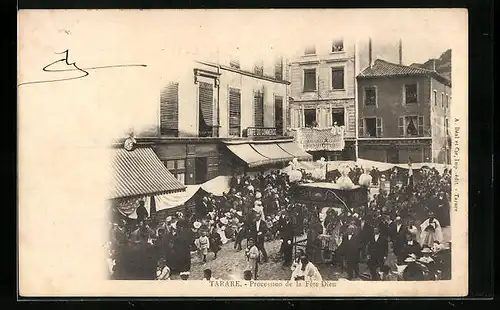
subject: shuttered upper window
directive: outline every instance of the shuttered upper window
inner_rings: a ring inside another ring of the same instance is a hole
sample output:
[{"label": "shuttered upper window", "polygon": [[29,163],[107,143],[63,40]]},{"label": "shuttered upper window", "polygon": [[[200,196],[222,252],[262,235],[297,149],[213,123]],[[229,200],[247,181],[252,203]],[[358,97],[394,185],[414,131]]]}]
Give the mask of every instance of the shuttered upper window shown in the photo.
[{"label": "shuttered upper window", "polygon": [[214,126],[213,117],[213,94],[214,96],[213,84],[204,82],[199,82],[199,136],[205,137],[208,136],[212,136],[213,124]]},{"label": "shuttered upper window", "polygon": [[275,125],[277,133],[279,136],[283,135],[284,124],[283,123],[283,97],[279,96],[275,96]]},{"label": "shuttered upper window", "polygon": [[257,92],[254,92],[254,126],[260,128],[264,127],[264,99],[263,92],[259,91],[255,91]]},{"label": "shuttered upper window", "polygon": [[179,83],[171,83],[162,90],[160,97],[160,134],[168,136],[178,136],[178,97]]},{"label": "shuttered upper window", "polygon": [[239,137],[241,133],[241,93],[239,89],[231,88],[229,90],[229,136],[235,136]]}]

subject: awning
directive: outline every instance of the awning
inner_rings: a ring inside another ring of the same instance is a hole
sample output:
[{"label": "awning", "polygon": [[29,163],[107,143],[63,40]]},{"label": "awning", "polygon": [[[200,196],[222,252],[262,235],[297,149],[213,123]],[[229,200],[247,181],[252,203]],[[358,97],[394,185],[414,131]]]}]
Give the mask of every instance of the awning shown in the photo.
[{"label": "awning", "polygon": [[266,164],[269,162],[269,159],[256,152],[249,144],[246,143],[242,144],[226,144],[227,148],[235,155],[245,162],[250,167],[254,167]]},{"label": "awning", "polygon": [[273,163],[288,162],[294,159],[294,156],[286,152],[275,143],[266,143],[264,144],[251,144],[252,148],[253,148],[259,153],[269,159],[269,163]]},{"label": "awning", "polygon": [[185,190],[185,186],[177,180],[175,176],[170,173],[151,148],[138,148],[132,151],[128,151],[124,149],[118,149],[114,150],[112,162],[113,177],[112,178],[112,186],[110,195],[110,199],[137,196],[141,196],[154,195],[177,192]]},{"label": "awning", "polygon": [[182,192],[160,195],[155,197],[156,203],[156,210],[159,211],[174,208],[182,205],[191,199],[200,189],[200,185],[187,185],[186,191]]},{"label": "awning", "polygon": [[278,143],[278,146],[286,152],[290,154],[299,160],[312,160],[313,156],[305,151],[297,144],[293,142],[287,142],[285,143]]}]

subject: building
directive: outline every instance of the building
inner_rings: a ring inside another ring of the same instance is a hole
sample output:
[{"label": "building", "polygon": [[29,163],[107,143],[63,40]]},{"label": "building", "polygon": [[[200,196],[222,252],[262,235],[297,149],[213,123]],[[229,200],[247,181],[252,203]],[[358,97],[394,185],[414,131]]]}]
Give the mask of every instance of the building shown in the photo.
[{"label": "building", "polygon": [[[290,96],[289,111],[290,115],[289,132],[304,149],[313,155],[316,160],[322,157],[328,160],[355,160],[355,152],[356,118],[355,113],[355,44],[340,39],[336,39],[319,45],[306,47],[296,58],[291,61],[289,66],[290,86]],[[335,131],[329,131],[335,125],[344,126],[343,135],[337,135]]]},{"label": "building", "polygon": [[285,128],[287,127],[286,114],[288,104],[287,91],[289,83],[284,80],[284,59],[276,58],[272,63],[256,62],[241,62],[237,59],[220,56],[212,61],[188,61],[184,69],[162,82],[162,87],[159,91],[157,123],[151,124],[150,129],[135,135],[138,145],[149,145],[172,174],[185,185],[201,184],[219,175],[231,175],[236,172],[261,170],[271,168],[282,167],[294,158],[307,159],[312,157],[294,145],[293,138],[285,136]]},{"label": "building", "polygon": [[358,157],[365,159],[393,163],[406,163],[410,158],[412,162],[425,162],[450,163],[450,149],[449,124],[451,100],[451,81],[434,70],[421,68],[416,66],[407,66],[400,63],[392,63],[381,59],[377,59],[357,76],[358,116]]}]

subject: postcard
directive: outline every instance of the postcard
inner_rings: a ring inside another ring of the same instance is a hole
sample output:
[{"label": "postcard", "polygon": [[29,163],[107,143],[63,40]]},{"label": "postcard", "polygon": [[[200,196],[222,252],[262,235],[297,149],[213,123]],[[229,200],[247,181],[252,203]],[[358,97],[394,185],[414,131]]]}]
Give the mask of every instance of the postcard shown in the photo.
[{"label": "postcard", "polygon": [[18,268],[20,296],[251,297],[255,296],[312,297],[466,296],[468,292],[468,92],[468,52],[467,11],[463,9],[283,9],[236,10],[20,10],[18,14],[18,83],[19,195]]}]

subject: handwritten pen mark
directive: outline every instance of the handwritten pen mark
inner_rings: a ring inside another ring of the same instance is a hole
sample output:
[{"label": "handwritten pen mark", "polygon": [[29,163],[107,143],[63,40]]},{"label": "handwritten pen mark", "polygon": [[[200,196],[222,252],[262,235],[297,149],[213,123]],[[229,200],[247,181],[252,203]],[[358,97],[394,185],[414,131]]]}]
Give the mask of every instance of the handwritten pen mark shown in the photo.
[{"label": "handwritten pen mark", "polygon": [[[86,70],[94,70],[110,68],[136,67],[147,67],[147,65],[143,64],[114,65],[99,66],[86,68],[81,68],[77,66],[75,62],[70,63],[68,58],[69,56],[69,50],[65,50],[64,52],[55,54],[64,54],[65,56],[64,58],[60,59],[49,64],[41,69],[45,72],[61,72],[78,71],[82,73],[80,76],[73,77],[60,79],[46,80],[27,82],[21,83],[17,86],[33,84],[38,84],[56,82],[72,80],[83,78],[89,75],[89,72]],[[50,69],[50,67],[56,64],[62,62],[67,66],[74,67],[70,69]]]}]

